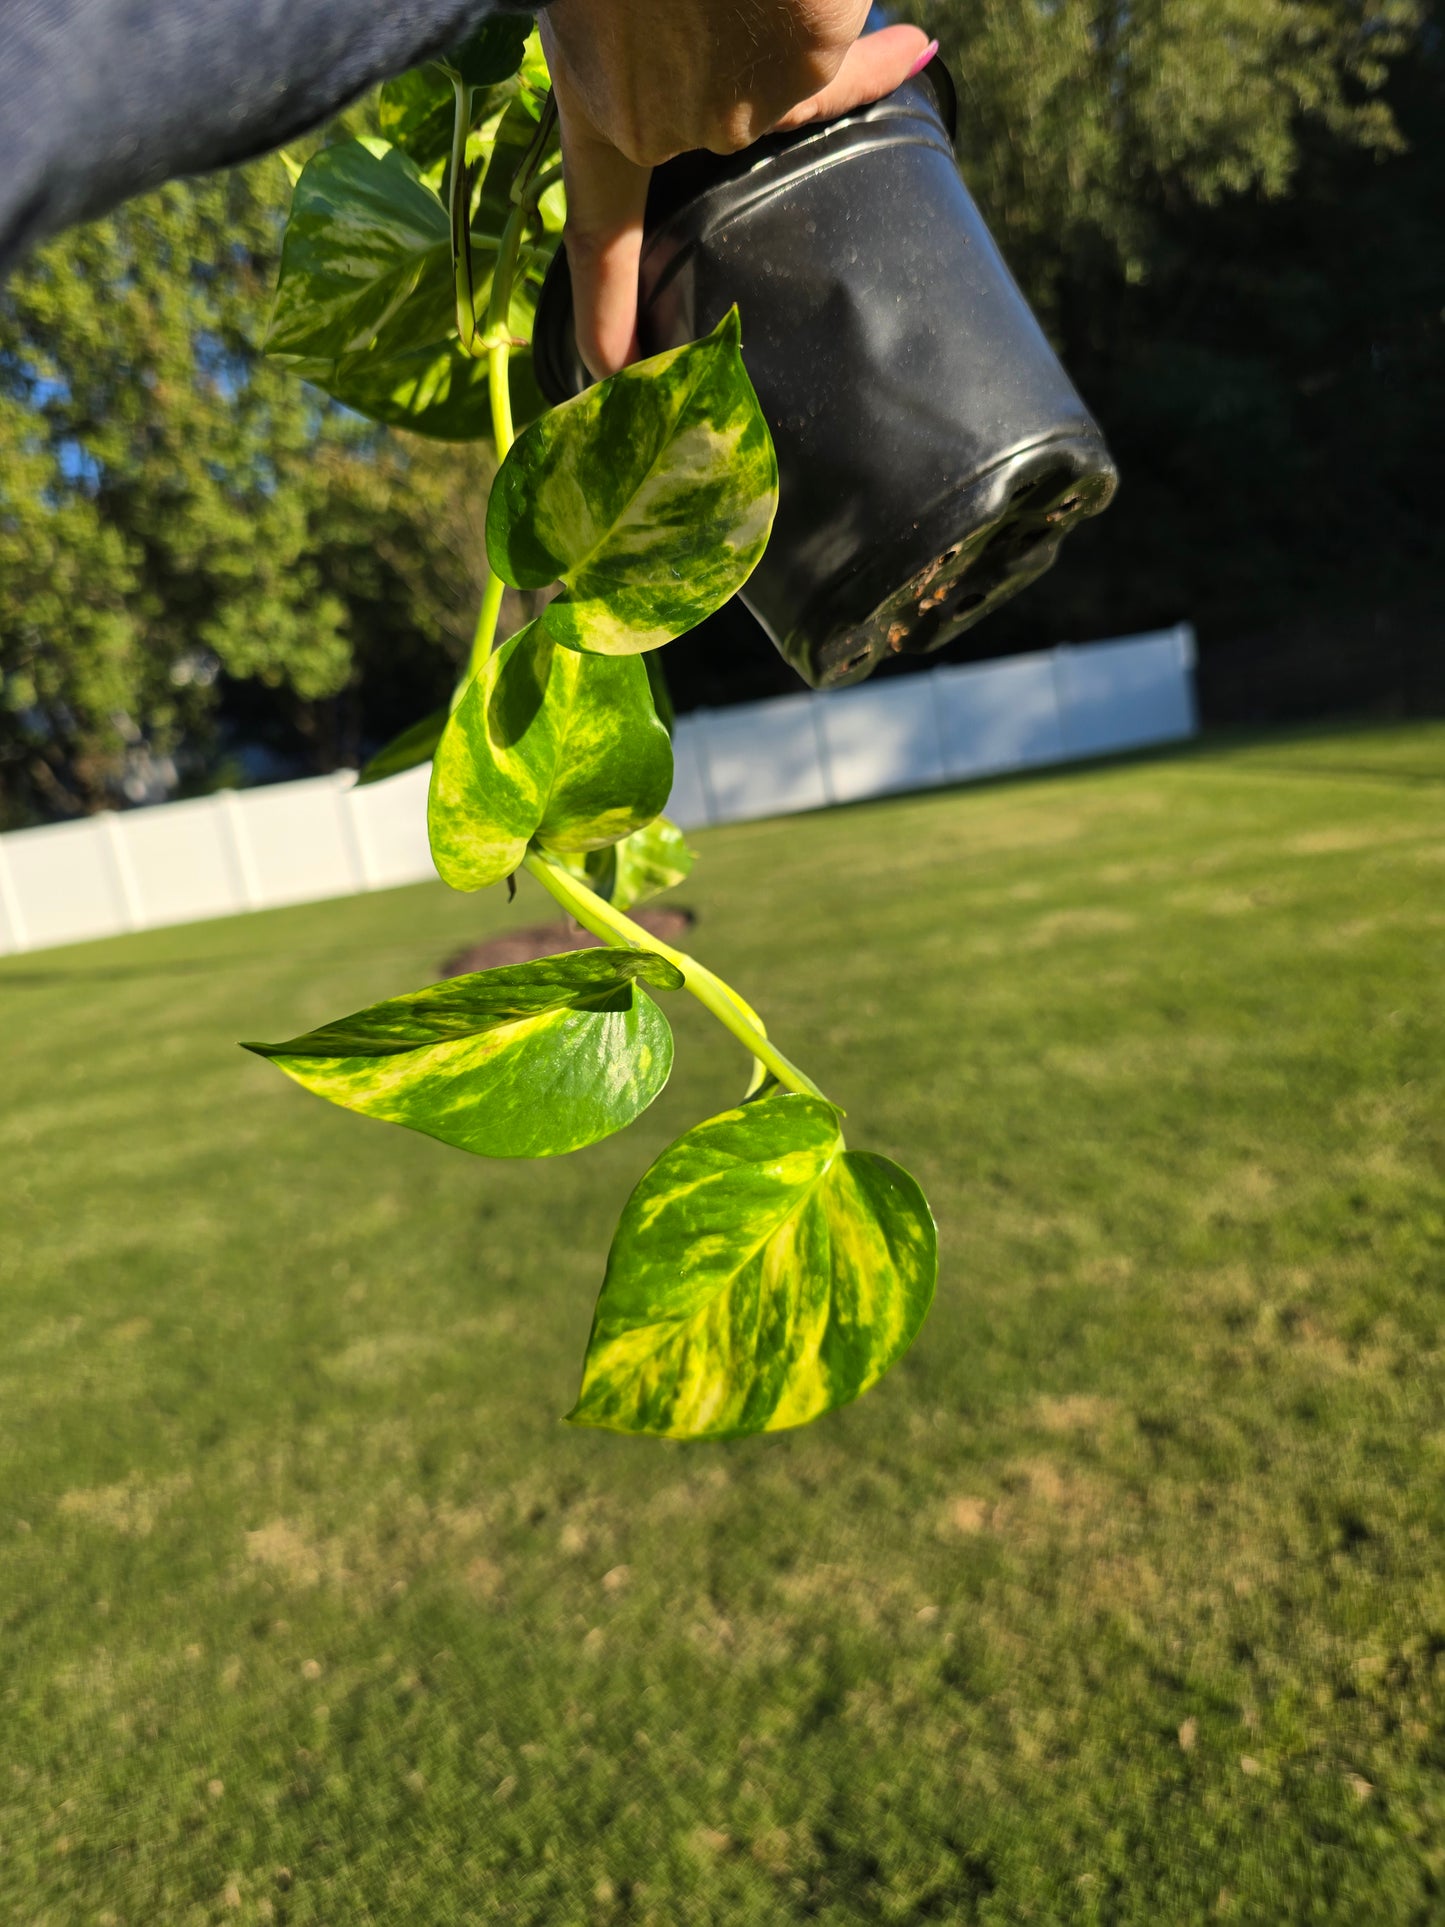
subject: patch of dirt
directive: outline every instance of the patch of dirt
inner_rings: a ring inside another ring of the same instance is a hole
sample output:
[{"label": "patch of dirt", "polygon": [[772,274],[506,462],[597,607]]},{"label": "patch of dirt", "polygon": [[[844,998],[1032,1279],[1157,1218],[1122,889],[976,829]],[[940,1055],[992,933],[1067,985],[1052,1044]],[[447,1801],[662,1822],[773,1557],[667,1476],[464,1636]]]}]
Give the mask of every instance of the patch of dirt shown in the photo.
[{"label": "patch of dirt", "polygon": [[148,1537],[171,1500],[188,1489],[191,1483],[189,1475],[183,1474],[146,1484],[136,1474],[121,1483],[99,1488],[70,1490],[59,1497],[57,1510],[65,1517],[76,1519],[88,1525],[108,1528],[123,1536],[139,1538]]},{"label": "patch of dirt", "polygon": [[[532,925],[498,936],[453,955],[443,964],[443,975],[448,978],[499,967],[520,964],[546,957],[601,946],[600,940],[568,919],[546,924]],[[678,908],[642,909],[630,912],[631,920],[664,942],[674,943],[692,928],[697,919],[692,911]]]}]

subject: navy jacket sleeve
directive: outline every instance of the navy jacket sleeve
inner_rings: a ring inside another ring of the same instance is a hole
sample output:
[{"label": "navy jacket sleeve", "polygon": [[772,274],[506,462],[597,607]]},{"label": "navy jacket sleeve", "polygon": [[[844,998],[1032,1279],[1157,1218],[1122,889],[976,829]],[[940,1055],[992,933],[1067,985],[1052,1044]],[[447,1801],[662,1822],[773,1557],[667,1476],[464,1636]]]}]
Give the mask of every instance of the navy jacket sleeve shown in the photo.
[{"label": "navy jacket sleeve", "polygon": [[311,128],[374,84],[457,42],[504,0],[0,0],[0,275],[34,242],[72,222],[92,217],[176,174],[195,172],[246,160]]}]

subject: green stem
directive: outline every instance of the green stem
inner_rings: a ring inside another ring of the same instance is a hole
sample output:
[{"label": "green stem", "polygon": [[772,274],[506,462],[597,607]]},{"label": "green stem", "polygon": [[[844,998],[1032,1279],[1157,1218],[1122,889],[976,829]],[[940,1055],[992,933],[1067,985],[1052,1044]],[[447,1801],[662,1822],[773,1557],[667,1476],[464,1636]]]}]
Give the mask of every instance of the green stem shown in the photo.
[{"label": "green stem", "polygon": [[[552,169],[538,178],[536,171],[547,150],[555,126],[556,104],[550,98],[511,189],[512,206],[499,243],[486,319],[485,344],[494,438],[500,468],[516,440],[510,388],[510,313],[523,240],[536,200],[560,170]],[[495,570],[489,577],[472,646],[467,679],[478,672],[489,658],[495,643],[505,585]],[[463,347],[475,355],[482,345],[476,338],[474,307],[470,307],[472,333],[462,335]],[[468,232],[463,250],[467,259],[466,282],[471,287],[470,246]],[[459,90],[456,127],[463,128],[464,107]],[[456,145],[459,138],[464,152],[465,134],[454,134],[454,171],[457,167]],[[469,207],[463,207],[463,218],[469,220]],[[465,103],[465,117],[470,115],[470,102]]]},{"label": "green stem", "polygon": [[525,190],[525,200],[535,206],[551,187],[566,177],[563,165],[559,162],[535,178]]},{"label": "green stem", "polygon": [[503,232],[494,273],[486,323],[486,344],[494,437],[499,463],[504,462],[515,440],[509,374],[511,343],[507,330],[523,233],[531,211],[525,205],[513,206]]},{"label": "green stem", "polygon": [[495,643],[506,585],[502,577],[493,570],[489,577],[483,599],[466,674],[458,686],[453,702],[454,708],[471,679],[481,671],[491,656]]},{"label": "green stem", "polygon": [[500,242],[487,311],[485,339],[494,434],[499,462],[504,462],[515,440],[509,377],[511,346],[509,327],[514,288],[524,235],[532,216],[537,182],[537,173],[552,138],[556,120],[556,104],[549,95],[536,132],[510,189],[511,208]]},{"label": "green stem", "polygon": [[827,1100],[820,1089],[806,1074],[774,1047],[733,989],[691,956],[672,948],[610,905],[540,851],[533,848],[524,859],[524,866],[577,922],[605,942],[661,955],[683,974],[686,989],[790,1091]]},{"label": "green stem", "polygon": [[466,143],[470,129],[472,90],[454,74],[454,123],[450,170],[449,211],[458,336],[464,352],[473,353],[476,333],[475,291],[470,223],[470,171],[466,164]]}]

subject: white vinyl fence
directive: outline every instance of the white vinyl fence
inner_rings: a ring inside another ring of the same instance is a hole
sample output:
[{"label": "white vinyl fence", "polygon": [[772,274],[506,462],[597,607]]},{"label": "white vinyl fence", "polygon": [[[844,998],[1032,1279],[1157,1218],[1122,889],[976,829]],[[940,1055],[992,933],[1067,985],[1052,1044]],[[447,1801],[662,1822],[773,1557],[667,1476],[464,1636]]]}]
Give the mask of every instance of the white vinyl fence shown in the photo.
[{"label": "white vinyl fence", "polygon": [[[1185,739],[1196,732],[1193,631],[1186,625],[1158,634],[934,671],[826,695],[796,696],[683,716],[675,734],[676,781],[668,812],[685,828],[767,817]],[[0,954],[406,884],[434,877],[424,824],[428,771],[423,768],[360,790],[350,772],[101,816],[0,836]]]}]

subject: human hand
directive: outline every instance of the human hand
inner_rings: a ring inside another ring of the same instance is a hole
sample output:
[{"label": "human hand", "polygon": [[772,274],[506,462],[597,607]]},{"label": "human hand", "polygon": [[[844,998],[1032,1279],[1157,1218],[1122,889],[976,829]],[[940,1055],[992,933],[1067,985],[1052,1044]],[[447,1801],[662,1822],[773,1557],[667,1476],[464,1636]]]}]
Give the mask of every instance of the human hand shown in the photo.
[{"label": "human hand", "polygon": [[584,361],[598,378],[618,371],[637,355],[638,278],[647,195],[652,168],[679,153],[701,148],[724,154],[738,151],[768,132],[835,117],[883,97],[924,66],[937,48],[920,29],[900,25],[860,38],[870,0],[550,0],[541,13],[540,25],[558,107],[568,200],[566,242],[575,297],[577,340]]}]

